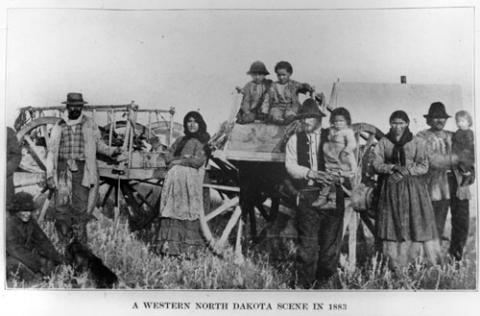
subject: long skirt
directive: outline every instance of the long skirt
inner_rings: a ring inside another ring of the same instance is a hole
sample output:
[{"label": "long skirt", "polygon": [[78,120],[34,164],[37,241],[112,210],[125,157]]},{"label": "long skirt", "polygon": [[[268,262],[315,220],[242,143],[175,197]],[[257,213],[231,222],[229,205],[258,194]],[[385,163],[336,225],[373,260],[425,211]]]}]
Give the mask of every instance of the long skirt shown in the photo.
[{"label": "long skirt", "polygon": [[206,246],[205,240],[203,239],[199,223],[200,212],[203,212],[203,178],[205,173],[203,168],[197,169],[184,166],[174,166],[169,171],[165,179],[161,197],[160,208],[160,226],[157,243],[155,244],[156,251],[166,255],[184,255],[190,257]]},{"label": "long skirt", "polygon": [[155,246],[156,252],[164,255],[175,256],[179,256],[183,255],[188,258],[192,258],[196,256],[199,251],[205,251],[206,243],[203,237],[200,226],[200,221],[198,220],[191,221],[187,220],[182,220],[167,218],[162,218],[160,224],[158,243]]},{"label": "long skirt", "polygon": [[393,265],[402,267],[418,257],[425,257],[430,263],[435,263],[439,257],[440,248],[436,230],[434,213],[429,194],[424,180],[420,177],[411,176],[403,179],[399,182],[395,183],[389,183],[386,177],[380,180],[381,187],[377,210],[377,237],[382,245],[382,251],[390,260]]}]

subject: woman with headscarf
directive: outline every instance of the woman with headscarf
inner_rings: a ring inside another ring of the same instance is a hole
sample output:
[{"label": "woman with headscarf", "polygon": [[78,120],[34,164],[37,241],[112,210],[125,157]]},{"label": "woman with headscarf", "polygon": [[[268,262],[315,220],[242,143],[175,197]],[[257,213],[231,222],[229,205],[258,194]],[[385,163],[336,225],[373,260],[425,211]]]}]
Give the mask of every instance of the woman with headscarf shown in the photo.
[{"label": "woman with headscarf", "polygon": [[379,141],[374,150],[375,156],[373,167],[379,175],[379,197],[377,205],[377,238],[382,251],[392,267],[397,268],[406,266],[414,260],[425,255],[429,263],[437,263],[440,248],[437,235],[433,210],[427,187],[422,176],[428,172],[428,162],[421,139],[414,136],[409,129],[409,116],[403,111],[394,111],[390,117],[390,131]]},{"label": "woman with headscarf", "polygon": [[205,243],[201,234],[199,218],[203,208],[203,183],[205,171],[204,167],[207,161],[206,145],[210,137],[206,130],[206,124],[199,112],[191,111],[184,118],[184,136],[176,140],[169,149],[166,159],[169,170],[165,179],[161,195],[160,212],[161,217],[157,248],[156,250],[162,254],[175,256],[183,254],[190,256],[200,249],[204,247]]}]

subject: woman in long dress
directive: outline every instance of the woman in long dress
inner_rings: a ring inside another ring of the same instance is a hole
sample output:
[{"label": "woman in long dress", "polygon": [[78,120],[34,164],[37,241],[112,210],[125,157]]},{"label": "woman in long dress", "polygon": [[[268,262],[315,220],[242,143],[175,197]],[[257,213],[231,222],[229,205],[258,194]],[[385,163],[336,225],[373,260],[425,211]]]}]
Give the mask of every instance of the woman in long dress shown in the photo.
[{"label": "woman in long dress", "polygon": [[379,142],[374,150],[375,156],[373,166],[379,177],[380,193],[377,208],[377,238],[382,249],[383,255],[388,259],[391,266],[397,268],[406,266],[413,261],[420,258],[426,258],[428,262],[434,263],[438,262],[440,248],[436,230],[434,214],[429,194],[423,176],[428,170],[428,160],[421,139],[413,136],[408,127],[410,121],[407,114],[403,111],[394,111],[390,118],[390,131]]},{"label": "woman in long dress", "polygon": [[160,210],[161,219],[158,240],[156,247],[160,254],[176,256],[184,254],[188,257],[193,256],[206,245],[201,233],[199,218],[203,208],[203,183],[207,158],[205,147],[210,137],[206,130],[206,124],[199,112],[191,111],[184,118],[184,136],[176,140],[172,145],[166,158],[169,169],[165,179],[161,195]]}]

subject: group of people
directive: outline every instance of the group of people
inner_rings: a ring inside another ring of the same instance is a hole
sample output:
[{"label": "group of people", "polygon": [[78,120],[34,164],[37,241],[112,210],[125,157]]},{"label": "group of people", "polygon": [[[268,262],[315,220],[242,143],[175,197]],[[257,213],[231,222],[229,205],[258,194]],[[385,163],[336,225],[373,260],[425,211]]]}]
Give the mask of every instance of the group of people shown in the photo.
[{"label": "group of people", "polygon": [[296,115],[300,107],[298,93],[304,93],[313,92],[313,88],[307,83],[300,83],[290,78],[293,72],[293,67],[288,61],[281,61],[276,64],[274,69],[277,76],[278,80],[274,82],[266,77],[269,73],[264,63],[260,61],[254,61],[247,73],[253,79],[242,88],[237,87],[237,91],[243,94],[241,105],[237,117],[237,123],[242,124],[252,123],[256,120],[268,122],[281,125],[290,123]]},{"label": "group of people", "polygon": [[[390,129],[374,148],[373,168],[378,175],[377,197],[374,204],[376,215],[376,236],[381,251],[394,268],[404,266],[419,256],[426,256],[429,262],[435,263],[439,261],[440,241],[444,232],[447,212],[450,206],[452,217],[450,253],[454,259],[461,260],[468,233],[470,186],[474,180],[474,158],[472,117],[463,110],[455,114],[459,129],[455,134],[443,129],[449,116],[441,102],[434,102],[425,117],[430,128],[414,136],[409,129],[410,117],[403,111],[394,111],[389,118]],[[274,67],[279,79],[275,84],[264,79],[268,72],[262,62],[254,62],[249,72],[254,80],[242,89],[244,99],[237,118],[242,123],[251,122],[259,118],[278,123],[300,121],[302,127],[290,136],[286,145],[285,167],[294,187],[298,246],[296,264],[296,287],[310,288],[329,279],[337,270],[343,231],[345,203],[345,188],[352,189],[358,170],[357,162],[358,146],[351,124],[352,118],[346,108],[336,108],[330,114],[330,128],[322,128],[322,119],[326,115],[315,98],[307,98],[300,107],[297,95],[303,87],[308,91],[311,87],[289,80],[293,67],[287,62],[280,62]],[[58,192],[55,203],[57,221],[55,225],[60,239],[88,244],[85,215],[96,202],[99,178],[96,152],[112,156],[119,154],[121,149],[105,145],[95,121],[81,113],[85,102],[81,93],[68,93],[66,102],[66,115],[52,129],[47,148],[47,187]],[[203,207],[203,183],[209,152],[207,144],[210,138],[206,124],[200,113],[193,111],[186,114],[183,121],[184,135],[172,144],[165,155],[168,170],[161,193],[159,234],[151,247],[159,254],[173,256],[190,255],[202,250],[206,245],[201,233],[199,218]],[[22,271],[23,275],[47,274],[63,260],[31,215],[36,207],[30,194],[22,192],[14,194],[12,188],[8,188],[7,207],[10,213],[7,219],[7,268],[10,274]]]},{"label": "group of people", "polygon": [[[99,128],[92,118],[84,115],[83,108],[86,103],[81,93],[68,93],[66,102],[66,115],[60,119],[52,129],[47,146],[46,169],[46,187],[55,192],[54,205],[55,226],[61,247],[67,248],[72,242],[80,244],[84,247],[88,247],[87,224],[97,200],[99,181],[97,152],[114,158],[121,153],[121,148],[107,145],[102,138]],[[204,246],[199,223],[200,208],[203,204],[203,192],[202,185],[208,153],[206,144],[210,138],[206,124],[199,112],[191,111],[184,117],[184,136],[177,139],[165,154],[165,158],[169,171],[164,181],[161,196],[160,213],[162,217],[161,228],[154,249],[163,254],[178,255],[195,251]],[[8,153],[9,159],[7,179],[7,263],[7,277],[15,276],[27,281],[38,280],[52,272],[55,266],[64,262],[63,256],[55,248],[32,216],[38,208],[31,194],[24,192],[14,193],[13,174],[18,166],[21,154],[14,130],[8,131]]]},{"label": "group of people", "polygon": [[[374,209],[376,216],[376,240],[383,257],[392,269],[399,271],[415,260],[425,258],[428,263],[435,264],[441,262],[440,243],[444,233],[447,211],[451,208],[452,224],[449,253],[453,259],[461,261],[468,235],[470,187],[474,180],[474,147],[471,116],[465,110],[455,113],[458,130],[454,133],[443,129],[449,116],[442,102],[431,103],[428,113],[424,116],[430,128],[413,135],[409,129],[410,119],[406,112],[400,110],[392,113],[389,119],[390,129],[374,148],[373,168],[378,178]],[[348,148],[347,142],[335,142],[338,126],[334,123],[339,112],[348,113],[345,109],[339,108],[332,111],[330,120],[332,127],[323,130],[321,120],[324,115],[312,101],[306,100],[296,118],[303,120],[304,130],[292,136],[287,143],[285,166],[298,191],[296,220],[299,235],[296,266],[298,286],[306,288],[321,284],[336,272],[342,239],[345,193],[343,189],[348,179],[340,174],[340,179],[331,176],[337,167],[342,165],[342,151]],[[327,207],[319,207],[314,199],[326,188],[336,193],[336,203]],[[332,151],[332,143],[339,147],[340,151]],[[350,121],[349,114],[339,118]],[[331,163],[336,157],[337,165]]]}]

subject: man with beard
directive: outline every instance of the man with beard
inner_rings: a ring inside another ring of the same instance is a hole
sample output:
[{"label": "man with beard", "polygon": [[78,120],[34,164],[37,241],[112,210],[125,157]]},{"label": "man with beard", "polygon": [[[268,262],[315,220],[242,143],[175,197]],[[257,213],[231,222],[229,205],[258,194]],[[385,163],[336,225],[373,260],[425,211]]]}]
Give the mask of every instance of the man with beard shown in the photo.
[{"label": "man with beard", "polygon": [[430,167],[427,176],[427,182],[429,186],[431,198],[434,210],[437,229],[440,238],[442,238],[449,206],[451,209],[451,220],[452,228],[449,252],[456,260],[461,260],[468,235],[469,221],[469,199],[471,198],[468,186],[472,184],[474,180],[474,173],[462,182],[462,177],[457,167],[459,161],[459,157],[452,153],[452,132],[444,130],[445,125],[447,120],[450,116],[446,112],[444,104],[440,102],[433,102],[429,109],[428,114],[424,115],[429,129],[419,132],[417,136],[425,139],[426,150],[430,163]]},{"label": "man with beard", "polygon": [[324,144],[328,141],[328,129],[321,129],[321,120],[324,115],[315,100],[307,99],[302,105],[298,115],[294,118],[303,122],[303,129],[290,137],[286,146],[285,166],[295,189],[297,204],[296,216],[298,235],[298,244],[296,260],[297,285],[304,288],[318,287],[325,283],[337,270],[343,229],[344,207],[344,193],[339,182],[335,185],[336,205],[331,209],[321,209],[311,206],[318,196],[320,188],[331,185],[333,177],[325,172]]},{"label": "man with beard", "polygon": [[[85,116],[82,112],[85,102],[81,93],[67,93],[67,101],[61,103],[66,104],[67,116],[60,120],[52,129],[47,154],[47,186],[51,189],[59,188],[56,200],[57,212],[72,212],[83,215],[94,201],[89,201],[90,192],[97,190],[99,177],[96,156],[97,151],[106,155],[111,156],[120,153],[120,148],[110,147],[103,142],[99,128],[92,118]],[[77,227],[75,237],[84,244],[87,240],[86,229],[86,220],[81,223],[71,223]],[[57,214],[60,219],[71,214]],[[96,193],[91,196],[96,198]],[[77,219],[80,216],[72,216]],[[70,207],[61,207],[67,205]]]}]

